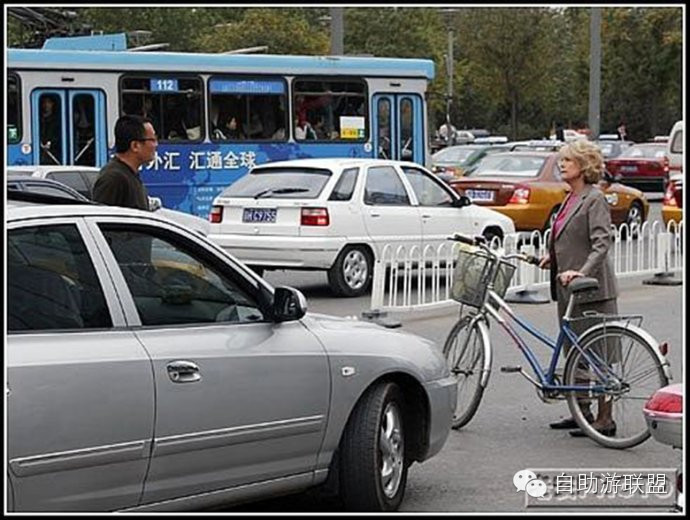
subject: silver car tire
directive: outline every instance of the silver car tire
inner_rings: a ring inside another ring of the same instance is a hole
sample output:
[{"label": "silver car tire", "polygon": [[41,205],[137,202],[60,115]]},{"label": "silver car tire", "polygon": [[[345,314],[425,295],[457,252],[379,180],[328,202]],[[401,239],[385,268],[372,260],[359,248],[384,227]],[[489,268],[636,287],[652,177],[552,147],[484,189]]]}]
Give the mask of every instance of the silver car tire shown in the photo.
[{"label": "silver car tire", "polygon": [[404,398],[401,389],[394,383],[382,383],[369,389],[357,405],[348,421],[340,447],[340,498],[346,510],[382,512],[397,510],[403,499],[406,486],[409,463],[407,459]]}]

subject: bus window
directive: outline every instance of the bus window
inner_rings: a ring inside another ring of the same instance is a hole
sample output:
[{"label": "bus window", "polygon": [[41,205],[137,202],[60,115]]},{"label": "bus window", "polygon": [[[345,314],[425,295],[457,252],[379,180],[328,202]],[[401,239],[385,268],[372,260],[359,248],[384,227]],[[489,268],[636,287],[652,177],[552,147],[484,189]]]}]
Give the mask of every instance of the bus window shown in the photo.
[{"label": "bus window", "polygon": [[325,80],[309,79],[294,81],[294,97],[293,132],[296,140],[305,140],[361,142],[367,139],[367,122],[368,116],[366,87],[364,81],[352,80]]},{"label": "bus window", "polygon": [[202,83],[200,78],[178,78],[146,76],[123,76],[121,83],[121,99],[122,113],[141,115],[151,120],[155,130],[161,142],[179,141],[198,142],[202,140]]},{"label": "bus window", "polygon": [[73,133],[73,159],[72,164],[86,166],[96,166],[95,125],[95,108],[94,97],[90,94],[78,94],[74,96],[72,103],[73,113],[72,129]]},{"label": "bus window", "polygon": [[244,77],[215,76],[209,80],[210,136],[212,141],[260,140],[287,141],[286,122],[287,90],[285,82],[282,78],[271,78],[251,79]]},{"label": "bus window", "polygon": [[40,164],[55,165],[63,164],[62,157],[62,146],[63,142],[62,135],[62,100],[59,94],[52,93],[41,94],[39,101],[39,125],[40,147]]},{"label": "bus window", "polygon": [[8,74],[7,97],[8,101],[7,110],[7,133],[8,143],[11,144],[18,143],[21,139],[20,108],[21,104],[20,100],[21,100],[18,77],[14,74]]},{"label": "bus window", "polygon": [[400,103],[400,142],[401,160],[412,160],[414,153],[414,137],[413,133],[414,129],[413,110],[412,101],[408,98],[403,98]]},{"label": "bus window", "polygon": [[391,150],[391,101],[387,98],[380,98],[377,103],[378,129],[379,134],[378,137],[379,143],[378,154],[378,158],[385,159],[392,159]]}]

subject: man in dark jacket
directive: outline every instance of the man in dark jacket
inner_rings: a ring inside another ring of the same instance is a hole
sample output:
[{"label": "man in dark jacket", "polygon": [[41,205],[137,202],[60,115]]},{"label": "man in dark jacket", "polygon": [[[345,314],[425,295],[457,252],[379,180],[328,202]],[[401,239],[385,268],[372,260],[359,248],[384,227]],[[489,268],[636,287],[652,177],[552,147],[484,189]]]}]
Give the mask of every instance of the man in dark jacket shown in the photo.
[{"label": "man in dark jacket", "polygon": [[115,127],[115,156],[101,170],[94,187],[93,199],[104,204],[149,210],[148,196],[147,191],[140,178],[139,171],[141,165],[151,162],[155,157],[158,141],[153,125],[149,120],[137,115],[124,115],[117,120]]}]

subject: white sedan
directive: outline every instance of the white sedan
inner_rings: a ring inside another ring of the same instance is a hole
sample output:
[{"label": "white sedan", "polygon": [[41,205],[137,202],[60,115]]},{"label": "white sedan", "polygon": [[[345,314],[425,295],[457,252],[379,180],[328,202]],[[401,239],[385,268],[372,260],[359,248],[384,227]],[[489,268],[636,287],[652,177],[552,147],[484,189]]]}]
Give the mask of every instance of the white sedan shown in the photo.
[{"label": "white sedan", "polygon": [[468,198],[460,196],[429,171],[415,163],[385,160],[340,158],[336,159],[309,159],[280,162],[259,166],[229,187],[214,200],[210,216],[211,226],[209,238],[226,250],[255,268],[327,270],[330,287],[339,296],[358,296],[366,292],[371,282],[374,262],[386,244],[424,249],[427,245],[438,246],[455,233],[503,237],[516,231],[512,220],[498,212],[472,204]]}]

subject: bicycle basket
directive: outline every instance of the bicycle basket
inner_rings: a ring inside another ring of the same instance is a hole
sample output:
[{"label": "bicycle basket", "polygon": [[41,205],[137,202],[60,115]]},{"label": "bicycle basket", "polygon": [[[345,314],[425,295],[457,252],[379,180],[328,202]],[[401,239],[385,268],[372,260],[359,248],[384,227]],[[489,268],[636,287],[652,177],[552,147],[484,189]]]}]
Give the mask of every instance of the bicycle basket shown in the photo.
[{"label": "bicycle basket", "polygon": [[459,250],[454,272],[454,279],[451,292],[453,299],[461,303],[475,307],[481,307],[490,281],[494,276],[494,290],[501,298],[505,295],[516,267],[506,262],[499,262],[499,269],[495,269],[496,260],[478,249],[462,248]]}]

